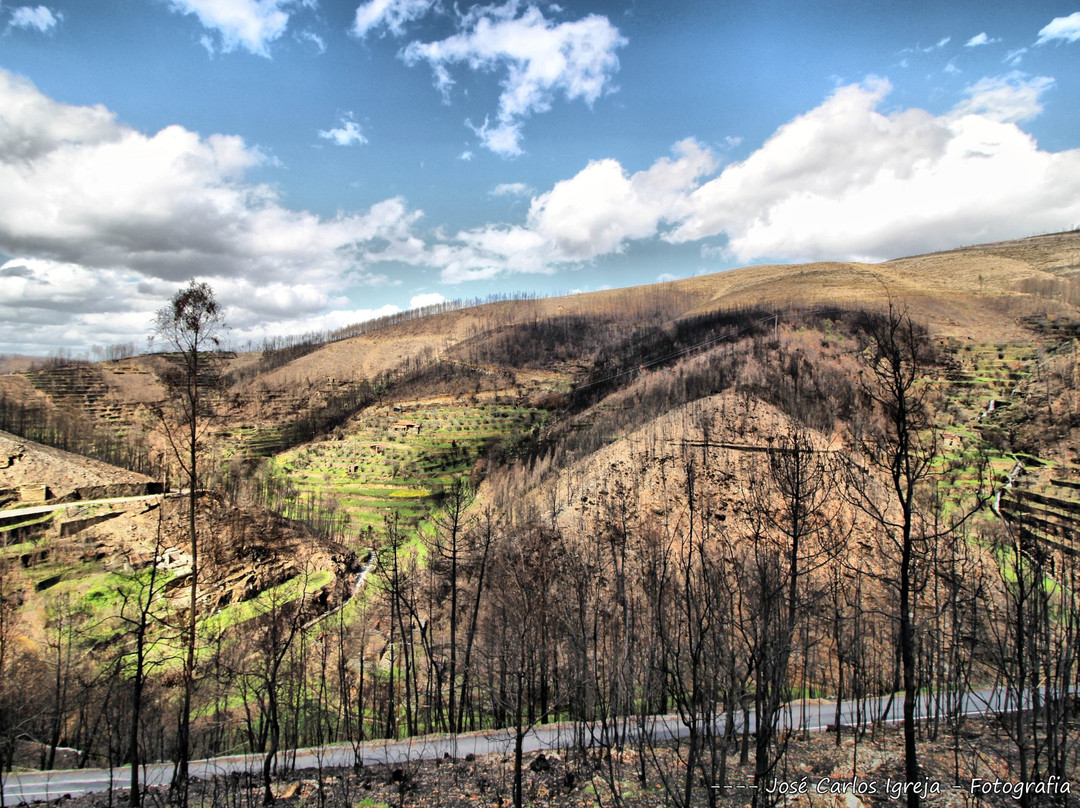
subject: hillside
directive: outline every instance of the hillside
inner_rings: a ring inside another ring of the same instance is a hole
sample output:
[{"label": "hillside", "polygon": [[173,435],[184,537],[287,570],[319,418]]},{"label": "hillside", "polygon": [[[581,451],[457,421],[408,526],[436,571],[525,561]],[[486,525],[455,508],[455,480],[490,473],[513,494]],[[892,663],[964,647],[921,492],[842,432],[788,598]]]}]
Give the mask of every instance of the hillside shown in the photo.
[{"label": "hillside", "polygon": [[[1030,680],[1066,693],[1080,667],[1080,606],[1073,597],[1080,574],[1080,233],[1071,232],[888,261],[752,267],[657,285],[538,300],[511,300],[411,317],[338,341],[214,357],[204,380],[215,410],[203,439],[198,526],[209,557],[199,584],[199,675],[195,749],[267,751],[273,726],[287,745],[571,721],[626,721],[651,713],[678,713],[689,726],[748,709],[775,717],[795,695],[831,700]],[[93,679],[92,667],[130,664],[131,628],[118,596],[159,566],[167,575],[161,598],[149,754],[167,758],[180,693],[176,657],[187,580],[180,499],[167,498],[79,513],[81,521],[11,526],[0,570],[19,665],[48,665],[57,642],[86,652],[85,693],[123,699],[126,683]],[[25,437],[3,439],[17,459],[8,488],[36,477],[59,492],[82,481],[129,478],[29,442],[34,437],[174,481],[182,478],[161,427],[170,418],[166,354],[21,372],[0,377],[0,416]],[[760,778],[786,764],[787,738],[779,731],[742,739],[715,733],[627,756],[625,741],[602,740],[601,752],[578,750],[578,766],[608,766],[599,799],[616,802],[637,760],[668,761],[647,776],[681,778],[682,805],[706,803],[700,782],[724,781],[730,755]],[[80,748],[89,758],[119,764],[126,753],[89,737],[89,716],[40,689],[26,710],[33,728],[1,736],[7,754],[29,733]],[[1064,697],[1015,739],[1014,751],[1044,774],[1075,771],[1080,741]],[[934,731],[965,732],[942,705]],[[991,768],[1020,777],[1008,755]],[[977,751],[962,764],[978,771]]]},{"label": "hillside", "polygon": [[[220,410],[224,424],[274,430],[321,409],[333,409],[343,398],[369,400],[365,385],[379,385],[454,354],[461,356],[461,346],[525,323],[565,318],[604,318],[633,327],[657,326],[724,308],[831,305],[874,308],[891,299],[903,303],[914,318],[931,325],[938,335],[985,340],[1022,338],[1030,332],[1019,323],[1026,316],[1074,312],[1080,298],[1080,233],[1070,232],[891,261],[881,264],[828,263],[750,267],[651,286],[604,291],[559,298],[499,302],[412,319],[309,350],[287,362],[289,351],[253,353],[223,357],[220,369],[230,381],[227,405]],[[0,377],[0,393],[9,400],[32,403],[43,394],[51,407],[77,411],[127,432],[143,424],[166,396],[160,381],[161,357],[142,356],[108,362],[45,368]],[[552,366],[543,370],[567,371],[571,368]]]},{"label": "hillside", "polygon": [[77,455],[22,439],[8,433],[0,432],[0,490],[15,490],[23,486],[48,484],[54,497],[61,498],[73,493],[80,488],[146,484],[151,481],[148,477]]}]

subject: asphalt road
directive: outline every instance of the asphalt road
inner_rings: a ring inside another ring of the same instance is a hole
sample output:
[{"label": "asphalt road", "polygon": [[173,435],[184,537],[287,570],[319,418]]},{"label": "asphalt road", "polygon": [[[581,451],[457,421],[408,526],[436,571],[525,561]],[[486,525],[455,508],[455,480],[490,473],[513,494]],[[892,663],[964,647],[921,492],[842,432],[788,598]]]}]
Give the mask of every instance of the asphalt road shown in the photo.
[{"label": "asphalt road", "polygon": [[[455,758],[467,755],[511,754],[514,742],[514,731],[501,730],[452,736],[427,736],[410,740],[365,742],[355,749],[350,744],[336,744],[316,749],[291,750],[279,753],[279,760],[298,770],[337,766],[351,766],[357,754],[365,765],[402,763],[408,761],[439,759],[447,755]],[[126,788],[130,781],[130,768],[62,770],[5,774],[3,778],[4,805],[11,805],[79,796],[89,793]],[[532,727],[523,740],[525,752],[559,750],[572,747],[583,731],[586,744],[592,742],[601,735],[598,727],[566,724]],[[781,715],[781,727],[819,732],[836,723],[836,704],[816,703],[795,703]],[[194,778],[205,778],[216,775],[261,771],[263,755],[237,755],[190,762],[189,771]],[[965,694],[960,712],[971,716],[1014,710],[1018,705],[1002,690],[980,690]],[[904,699],[901,693],[892,698],[884,697],[864,701],[863,722],[873,719],[891,723],[901,723]],[[678,717],[668,716],[651,719],[646,731],[659,740],[687,736],[688,728]],[[150,786],[167,784],[172,777],[172,763],[156,763],[145,766],[143,782]],[[856,722],[856,703],[843,702],[840,723],[850,725]],[[916,714],[926,716],[930,707],[930,696],[920,698]],[[742,717],[737,714],[735,730],[742,732]],[[632,721],[629,728],[630,737],[635,737],[638,730]],[[749,718],[749,730],[754,731],[755,721],[752,712]],[[1031,696],[1027,693],[1024,707],[1029,705]]]}]

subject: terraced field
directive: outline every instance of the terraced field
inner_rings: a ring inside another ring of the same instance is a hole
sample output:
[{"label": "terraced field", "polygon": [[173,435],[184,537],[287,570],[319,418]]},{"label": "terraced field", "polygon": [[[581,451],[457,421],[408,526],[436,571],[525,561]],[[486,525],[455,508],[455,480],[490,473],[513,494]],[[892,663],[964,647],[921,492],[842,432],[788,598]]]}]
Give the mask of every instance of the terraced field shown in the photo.
[{"label": "terraced field", "polygon": [[226,458],[239,457],[248,458],[269,456],[281,448],[283,439],[281,427],[267,427],[241,426],[220,431],[216,436],[222,440],[222,456]]},{"label": "terraced field", "polygon": [[1041,482],[1031,488],[1020,489],[1003,498],[1001,504],[1001,512],[1011,522],[1017,525],[1021,540],[1032,539],[1056,549],[1060,549],[1072,554],[1080,553],[1080,485],[1074,481],[1053,479],[1046,482]]},{"label": "terraced field", "polygon": [[1000,513],[1009,522],[1016,525],[1022,537],[1072,552],[1080,552],[1080,467],[1012,451],[1008,445],[1008,421],[1013,420],[1037,399],[1040,376],[1040,358],[1030,345],[1000,344],[969,344],[956,352],[960,365],[948,379],[955,423],[945,434],[945,459],[954,471],[954,482],[971,482],[981,455],[988,459],[995,490],[1008,486],[1000,501]]},{"label": "terraced field", "polygon": [[[475,403],[438,399],[372,408],[352,422],[341,437],[308,444],[278,455],[273,462],[302,493],[333,504],[347,516],[353,534],[381,529],[386,517],[397,514],[400,527],[413,534],[439,504],[442,490],[456,479],[471,475],[480,459],[498,445],[508,446],[538,429],[545,416],[542,410],[493,401]],[[358,539],[357,546],[369,546],[368,542]]]},{"label": "terraced field", "polygon": [[125,414],[123,409],[110,395],[110,391],[97,368],[87,365],[69,365],[45,370],[34,370],[22,374],[35,388],[48,395],[59,405],[82,412],[105,421],[121,422]]},{"label": "terraced field", "polygon": [[1022,401],[1021,392],[1029,380],[1037,357],[1031,345],[1005,343],[983,344],[969,343],[960,347],[953,346],[956,365],[945,380],[951,405],[951,422],[942,434],[944,459],[950,468],[949,484],[977,484],[980,464],[984,459],[990,463],[986,473],[998,484],[1003,483],[1016,463],[1016,457],[1008,450],[1004,435],[998,424],[1002,412],[1010,407],[1019,406]]}]

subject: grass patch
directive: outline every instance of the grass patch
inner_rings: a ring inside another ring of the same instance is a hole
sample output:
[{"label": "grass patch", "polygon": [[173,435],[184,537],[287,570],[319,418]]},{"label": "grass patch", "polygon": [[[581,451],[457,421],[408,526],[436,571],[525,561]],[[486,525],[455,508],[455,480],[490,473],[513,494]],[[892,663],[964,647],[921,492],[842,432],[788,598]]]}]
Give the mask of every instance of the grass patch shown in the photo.
[{"label": "grass patch", "polygon": [[46,524],[52,521],[54,514],[52,511],[38,516],[29,518],[23,521],[13,524],[0,527],[0,535],[16,530],[33,526]]},{"label": "grass patch", "polygon": [[479,458],[500,441],[514,441],[543,421],[545,413],[534,408],[488,403],[465,406],[460,402],[429,403],[419,407],[373,407],[352,422],[343,438],[308,444],[281,454],[274,461],[300,491],[334,501],[348,518],[353,532],[361,533],[369,528],[380,531],[387,516],[397,516],[401,531],[414,536],[440,505],[440,489],[469,474]]},{"label": "grass patch", "polygon": [[318,571],[306,577],[297,576],[264,591],[252,599],[232,604],[202,621],[202,628],[212,634],[218,633],[228,628],[261,616],[267,613],[275,606],[279,608],[283,605],[293,602],[304,594],[311,594],[333,581],[333,573],[329,571]]},{"label": "grass patch", "polygon": [[29,540],[16,544],[0,547],[0,557],[4,558],[21,556],[26,553],[34,552],[39,549],[40,541]]}]

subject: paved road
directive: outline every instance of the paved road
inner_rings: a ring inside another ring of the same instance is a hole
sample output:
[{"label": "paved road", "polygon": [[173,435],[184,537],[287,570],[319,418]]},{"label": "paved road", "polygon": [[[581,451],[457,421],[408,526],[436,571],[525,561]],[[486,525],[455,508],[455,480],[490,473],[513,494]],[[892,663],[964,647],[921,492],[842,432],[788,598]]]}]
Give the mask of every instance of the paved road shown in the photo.
[{"label": "paved road", "polygon": [[[351,766],[357,754],[365,765],[399,763],[411,760],[425,760],[496,753],[506,755],[513,750],[514,735],[512,731],[502,730],[454,736],[429,736],[406,741],[379,741],[360,744],[356,750],[350,744],[337,744],[321,748],[283,752],[278,758],[298,770],[334,766]],[[4,805],[12,805],[106,791],[110,788],[126,788],[130,781],[130,768],[64,770],[7,774],[3,778]],[[525,752],[560,750],[575,745],[575,732],[583,733],[587,744],[600,734],[598,728],[559,724],[535,727],[525,736],[523,744]],[[819,732],[836,723],[836,704],[826,703],[793,704],[781,717],[781,726]],[[203,778],[218,774],[261,773],[262,755],[237,755],[190,762],[189,769],[192,777]],[[979,715],[1016,709],[1015,699],[1009,699],[1004,690],[979,690],[964,695],[961,706],[963,715]],[[886,697],[864,701],[863,722],[873,718],[889,723],[902,722],[903,696],[899,693],[893,700]],[[687,736],[687,727],[675,716],[652,718],[645,731],[658,740]],[[146,785],[164,785],[170,781],[173,767],[170,762],[147,765],[144,770]],[[856,703],[843,702],[840,723],[850,725],[856,721]],[[926,715],[931,705],[929,696],[919,699],[917,715]],[[738,715],[735,730],[742,732],[742,719]],[[750,713],[749,730],[754,731],[756,721]],[[637,727],[630,727],[630,737],[636,737]],[[1026,695],[1024,707],[1030,706],[1030,695]]]},{"label": "paved road", "polygon": [[122,497],[88,500],[77,500],[49,505],[35,506],[13,509],[0,509],[0,518],[7,519],[34,516],[65,509],[96,505],[133,502],[179,496],[178,492],[171,492],[164,494],[151,494],[126,497]]}]

